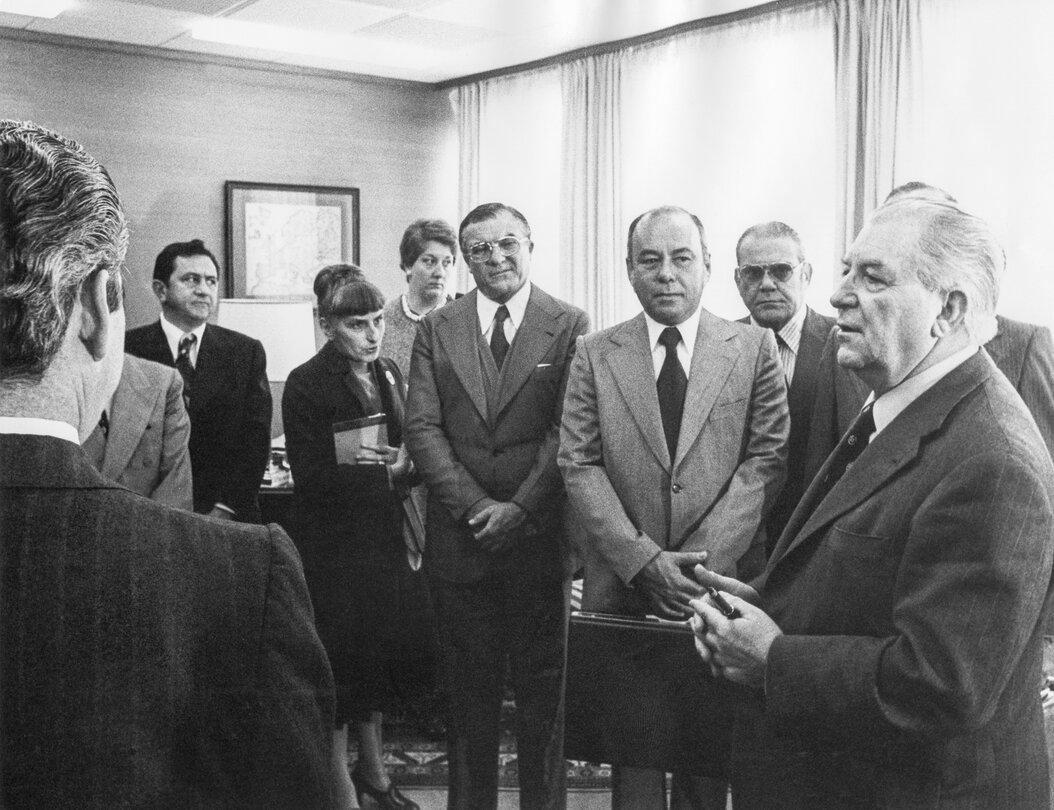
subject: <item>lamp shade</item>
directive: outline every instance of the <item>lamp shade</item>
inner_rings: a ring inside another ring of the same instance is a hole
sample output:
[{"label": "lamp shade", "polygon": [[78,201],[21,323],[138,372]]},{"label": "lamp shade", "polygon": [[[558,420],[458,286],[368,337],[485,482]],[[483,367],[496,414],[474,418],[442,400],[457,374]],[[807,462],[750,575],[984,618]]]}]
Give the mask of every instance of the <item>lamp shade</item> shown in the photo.
[{"label": "lamp shade", "polygon": [[316,350],[316,343],[313,306],[310,301],[275,299],[223,299],[219,306],[217,320],[218,324],[258,339],[264,346],[267,357],[267,375],[270,382],[284,382],[290,371],[312,357]]}]

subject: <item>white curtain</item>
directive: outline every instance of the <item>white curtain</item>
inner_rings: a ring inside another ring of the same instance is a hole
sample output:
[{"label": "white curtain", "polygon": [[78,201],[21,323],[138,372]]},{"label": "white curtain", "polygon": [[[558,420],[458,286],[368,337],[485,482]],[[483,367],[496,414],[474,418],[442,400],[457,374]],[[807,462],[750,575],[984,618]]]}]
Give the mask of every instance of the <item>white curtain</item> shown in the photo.
[{"label": "white curtain", "polygon": [[1054,328],[1054,277],[1051,252],[1047,239],[1054,217],[1054,197],[1050,190],[1054,175],[1054,64],[1051,57],[1051,34],[1054,30],[1054,2],[1039,0],[923,0],[918,20],[919,69],[911,91],[910,125],[902,129],[897,154],[895,182],[918,179],[945,188],[967,208],[990,221],[1006,250],[1008,265],[997,310],[1002,314]]},{"label": "white curtain", "polygon": [[[706,227],[712,260],[712,276],[703,294],[704,305],[721,316],[735,318],[746,313],[734,285],[735,243],[746,228],[764,220],[782,220],[800,232],[815,272],[807,300],[825,312],[841,247],[834,241],[836,164],[833,19],[830,4],[812,4],[706,29],[623,53],[621,120],[623,233],[633,216],[662,203],[678,204],[698,214]],[[620,314],[625,317],[640,309],[635,303]]]},{"label": "white curtain", "polygon": [[625,298],[633,294],[627,283],[618,283],[624,276],[624,253],[620,248],[623,224],[621,207],[620,84],[620,55],[609,53],[569,63],[563,69],[563,90],[565,125],[562,183],[562,255],[568,258],[560,294],[586,309],[595,325],[615,323],[625,308]]},{"label": "white curtain", "polygon": [[[520,210],[531,224],[535,248],[531,265],[531,279],[549,292],[561,296],[561,275],[565,270],[560,247],[561,158],[564,109],[561,97],[561,67],[553,67],[484,81],[475,85],[478,101],[477,145],[470,151],[462,147],[459,192],[462,217],[478,204],[489,202],[505,202]],[[460,87],[451,94],[459,122],[472,124],[474,99],[470,93],[463,96]],[[466,290],[473,286],[463,262],[459,262],[461,272],[459,289]]]}]

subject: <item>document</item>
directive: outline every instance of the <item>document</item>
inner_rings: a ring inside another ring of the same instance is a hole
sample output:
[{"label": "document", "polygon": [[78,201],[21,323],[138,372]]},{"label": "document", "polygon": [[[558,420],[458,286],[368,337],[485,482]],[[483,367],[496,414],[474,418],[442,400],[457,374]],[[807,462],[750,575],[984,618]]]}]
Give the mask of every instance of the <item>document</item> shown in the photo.
[{"label": "document", "polygon": [[379,413],[365,417],[333,424],[335,450],[337,465],[383,464],[385,458],[368,449],[388,445],[386,414]]}]

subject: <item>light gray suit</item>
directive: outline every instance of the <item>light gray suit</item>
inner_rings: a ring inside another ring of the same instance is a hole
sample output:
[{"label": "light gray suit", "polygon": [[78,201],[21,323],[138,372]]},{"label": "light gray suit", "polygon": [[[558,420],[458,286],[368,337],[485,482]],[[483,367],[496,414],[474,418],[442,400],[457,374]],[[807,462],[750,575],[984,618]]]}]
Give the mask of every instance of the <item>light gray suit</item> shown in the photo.
[{"label": "light gray suit", "polygon": [[88,457],[103,476],[153,500],[193,512],[191,465],[188,450],[190,423],[182,398],[182,379],[175,369],[125,353],[121,379],[109,412],[109,434],[105,440],[98,426],[84,443]]},{"label": "light gray suit", "polygon": [[771,331],[720,319],[703,309],[695,342],[676,457],[671,465],[660,416],[653,359],[644,315],[581,339],[571,367],[563,413],[559,463],[578,522],[586,571],[583,600],[584,609],[628,613],[651,612],[645,597],[629,585],[638,572],[662,550],[709,551],[708,568],[732,576],[750,575],[764,563],[765,517],[783,484],[789,421],[785,381]]}]

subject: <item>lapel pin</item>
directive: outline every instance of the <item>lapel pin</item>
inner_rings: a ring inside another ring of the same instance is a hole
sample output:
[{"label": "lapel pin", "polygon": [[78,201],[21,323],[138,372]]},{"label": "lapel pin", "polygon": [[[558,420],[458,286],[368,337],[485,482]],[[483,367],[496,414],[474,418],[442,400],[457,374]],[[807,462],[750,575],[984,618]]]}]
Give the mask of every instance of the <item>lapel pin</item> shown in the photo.
[{"label": "lapel pin", "polygon": [[390,385],[395,385],[395,380],[390,370],[385,370],[385,376],[387,380]]}]

